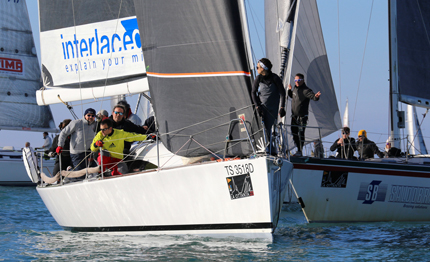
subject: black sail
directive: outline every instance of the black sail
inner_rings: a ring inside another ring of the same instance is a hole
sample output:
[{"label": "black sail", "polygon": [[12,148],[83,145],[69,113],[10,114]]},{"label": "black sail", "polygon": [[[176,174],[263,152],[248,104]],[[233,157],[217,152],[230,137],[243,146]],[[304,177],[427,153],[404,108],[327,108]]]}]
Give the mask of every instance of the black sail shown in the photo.
[{"label": "black sail", "polygon": [[415,1],[397,1],[397,56],[398,84],[400,96],[400,101],[413,105],[430,108],[430,94],[429,90],[430,76],[430,1],[424,0],[417,0]]},{"label": "black sail", "polygon": [[[135,6],[150,89],[155,113],[163,144],[172,152],[184,156],[199,156],[212,152],[223,155],[227,138],[234,139],[247,138],[244,125],[236,122],[229,131],[230,120],[244,118],[253,139],[259,139],[259,135],[253,135],[258,129],[250,95],[251,83],[250,70],[247,58],[246,45],[239,1],[225,0],[210,1],[206,0],[191,0],[161,1],[155,0],[143,1],[135,0]],[[246,155],[252,152],[250,144],[246,142],[228,143],[228,155]]]}]

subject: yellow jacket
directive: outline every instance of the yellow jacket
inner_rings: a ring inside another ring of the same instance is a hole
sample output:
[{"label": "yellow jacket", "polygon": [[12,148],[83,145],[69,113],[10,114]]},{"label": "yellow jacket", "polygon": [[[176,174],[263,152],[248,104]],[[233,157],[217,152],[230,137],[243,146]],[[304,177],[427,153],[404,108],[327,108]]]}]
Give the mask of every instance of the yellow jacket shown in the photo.
[{"label": "yellow jacket", "polygon": [[110,135],[104,136],[101,131],[95,136],[91,145],[91,151],[95,152],[99,151],[99,147],[95,146],[96,141],[102,140],[104,143],[102,148],[110,152],[111,156],[115,158],[121,159],[123,158],[124,142],[125,141],[129,142],[146,140],[147,136],[145,135],[127,132],[119,129],[112,129],[112,133]]}]

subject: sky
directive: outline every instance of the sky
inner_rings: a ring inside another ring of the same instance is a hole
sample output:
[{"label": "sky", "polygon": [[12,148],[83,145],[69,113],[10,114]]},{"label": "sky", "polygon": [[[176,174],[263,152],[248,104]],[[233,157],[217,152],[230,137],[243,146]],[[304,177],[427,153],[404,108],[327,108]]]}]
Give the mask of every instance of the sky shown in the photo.
[{"label": "sky", "polygon": [[[381,148],[388,137],[389,131],[389,79],[388,34],[388,4],[386,0],[317,0],[321,23],[339,108],[342,116],[344,111],[346,100],[349,99],[349,117],[352,137],[357,137],[358,130],[365,129],[368,134],[368,138],[378,143]],[[246,0],[249,28],[253,50],[257,58],[265,57],[264,44],[264,0]],[[10,145],[21,148],[27,140],[35,147],[43,145],[42,133],[36,132],[8,131],[1,130],[2,138],[1,146]],[[28,0],[27,4],[37,51],[39,52],[39,38],[37,0]],[[64,105],[51,105],[56,126],[65,118],[71,118],[71,115]],[[421,127],[427,144],[430,145],[430,138],[426,135],[430,128],[429,122],[426,118]],[[340,136],[340,132],[336,132],[322,140],[332,142]],[[82,111],[92,105],[75,107],[75,111],[78,116],[82,116]],[[418,109],[419,121],[421,122],[424,109]],[[95,104],[94,109],[99,110],[101,105]],[[107,110],[111,105],[104,105]],[[131,101],[131,108],[135,106]],[[402,110],[407,110],[404,105]]]}]

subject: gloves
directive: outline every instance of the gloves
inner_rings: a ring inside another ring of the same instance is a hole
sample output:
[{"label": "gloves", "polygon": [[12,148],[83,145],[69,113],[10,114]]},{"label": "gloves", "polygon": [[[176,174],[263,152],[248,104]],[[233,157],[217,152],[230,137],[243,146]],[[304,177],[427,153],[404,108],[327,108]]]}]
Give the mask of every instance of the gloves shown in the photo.
[{"label": "gloves", "polygon": [[56,149],[56,153],[59,154],[62,152],[63,148],[64,147],[58,146]]},{"label": "gloves", "polygon": [[262,106],[259,106],[255,109],[257,109],[257,112],[260,117],[263,117],[263,111],[261,107]]},{"label": "gloves", "polygon": [[48,156],[50,157],[54,157],[55,153],[56,152],[49,152]]},{"label": "gloves", "polygon": [[281,118],[285,116],[286,114],[286,112],[284,108],[282,106],[279,111],[279,114]]},{"label": "gloves", "polygon": [[102,147],[104,143],[102,142],[104,141],[99,140],[95,142],[95,146],[98,147]]}]

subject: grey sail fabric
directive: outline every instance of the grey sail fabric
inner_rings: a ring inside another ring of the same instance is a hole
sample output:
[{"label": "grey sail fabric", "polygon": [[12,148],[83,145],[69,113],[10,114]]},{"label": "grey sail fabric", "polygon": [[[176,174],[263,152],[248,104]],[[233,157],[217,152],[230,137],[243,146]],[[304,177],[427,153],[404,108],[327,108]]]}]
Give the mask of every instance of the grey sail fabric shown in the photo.
[{"label": "grey sail fabric", "polygon": [[279,1],[273,0],[265,0],[265,29],[266,51],[266,55],[271,61],[273,65],[272,71],[279,75],[280,72],[282,52],[283,48],[290,49],[290,44],[292,28],[293,23],[288,20],[291,11],[290,7],[296,0]]},{"label": "grey sail fabric", "polygon": [[[290,51],[288,59],[288,64],[285,70],[284,84],[287,89],[289,83],[294,87],[294,80],[295,74],[300,73],[304,74],[306,85],[316,93],[321,90],[321,96],[319,101],[311,101],[309,107],[309,120],[307,126],[305,139],[308,143],[321,137],[325,137],[341,128],[341,120],[330,69],[320,22],[317,5],[315,0],[298,0],[295,7],[294,26],[291,36]],[[286,21],[287,16],[291,16],[291,13],[281,12],[273,7],[274,14],[266,13],[266,17],[279,17],[284,14],[282,21]],[[275,50],[280,48],[280,44],[283,40],[276,42],[268,42],[266,39],[267,52],[269,53],[269,49]],[[285,120],[288,125],[290,124],[291,108],[290,99],[288,98],[286,103],[287,113]],[[276,5],[276,0],[267,0],[266,5]],[[292,136],[288,136],[288,143],[290,147],[294,145],[292,140]],[[276,33],[272,28],[266,28],[266,33],[269,29],[273,34]],[[278,33],[279,40],[282,33]],[[273,35],[271,39],[276,38]]]},{"label": "grey sail fabric", "polygon": [[[44,87],[84,88],[117,85],[146,78],[139,32],[135,15],[133,0],[107,0],[103,1],[91,0],[57,1],[39,0],[42,65]],[[143,90],[138,90],[134,92],[127,90],[131,93],[136,93]],[[64,97],[69,96],[65,93]]]},{"label": "grey sail fabric", "polygon": [[[196,156],[208,154],[212,152],[222,154],[224,150],[226,138],[234,139],[247,138],[244,126],[236,122],[229,133],[229,121],[243,117],[249,130],[253,133],[259,129],[252,106],[250,94],[251,82],[243,32],[239,3],[231,0],[180,0],[165,2],[156,0],[142,1],[135,1],[136,13],[142,38],[142,44],[153,106],[163,144],[173,153],[183,156]],[[253,151],[249,143],[228,143],[228,155],[246,155]],[[253,139],[259,139],[257,134]]]},{"label": "grey sail fabric", "polygon": [[[430,1],[424,0],[416,0],[414,1],[396,1],[397,5],[397,52],[398,74],[398,84],[400,97],[400,101],[413,105],[430,108],[430,91],[429,93],[430,74]],[[414,78],[411,83],[410,78]]]},{"label": "grey sail fabric", "polygon": [[40,68],[36,54],[35,47],[26,5],[26,1],[0,1],[0,25],[1,29],[0,42],[0,129],[15,130],[46,131],[54,131],[56,130],[51,111],[48,106],[39,107],[36,103],[35,93],[41,86]]}]

